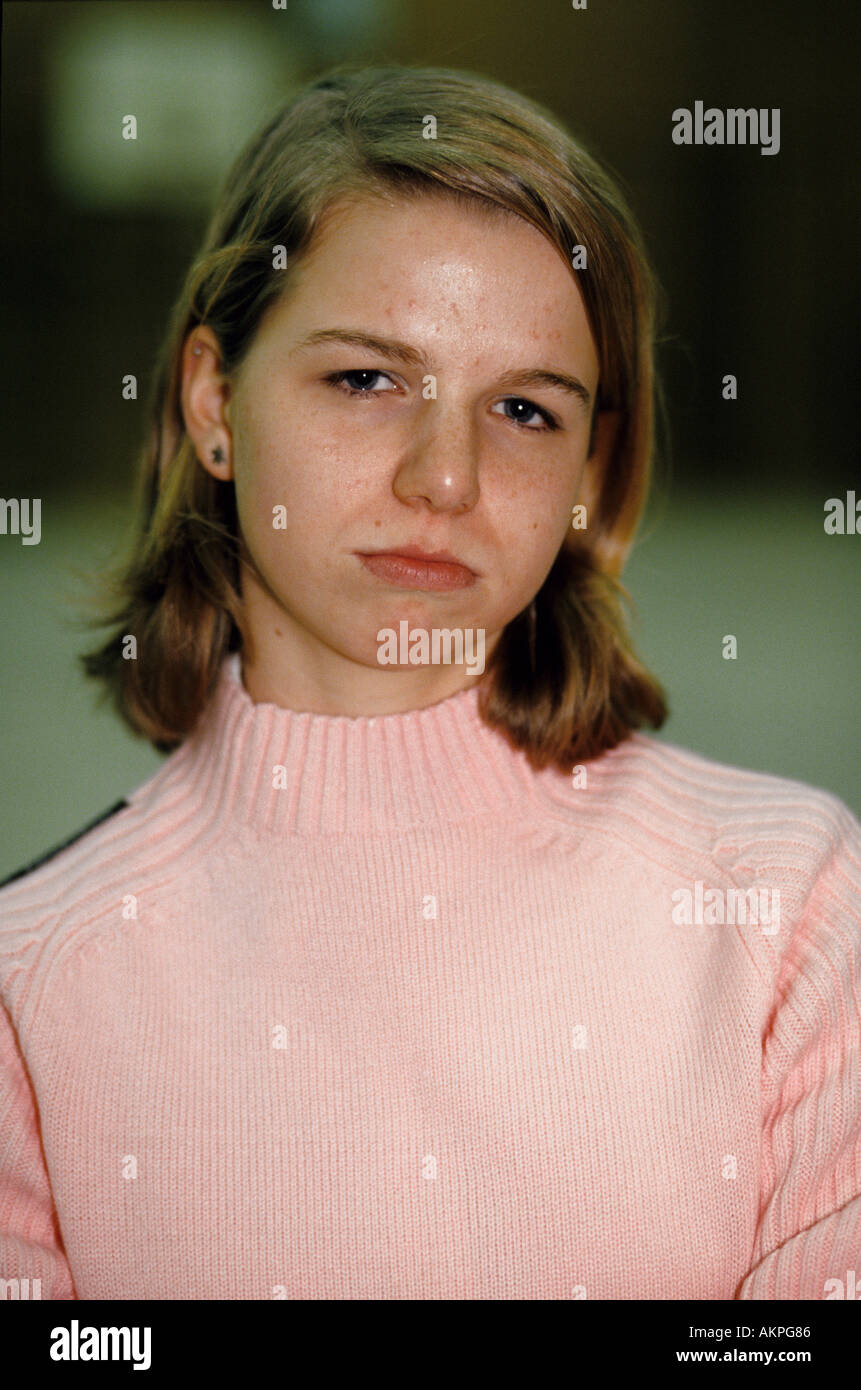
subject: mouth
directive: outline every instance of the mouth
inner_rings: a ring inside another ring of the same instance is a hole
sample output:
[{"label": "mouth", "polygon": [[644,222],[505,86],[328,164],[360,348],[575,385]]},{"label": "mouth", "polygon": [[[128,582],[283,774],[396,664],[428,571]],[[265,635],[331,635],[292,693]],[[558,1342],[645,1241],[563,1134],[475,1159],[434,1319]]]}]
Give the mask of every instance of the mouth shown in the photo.
[{"label": "mouth", "polygon": [[367,570],[381,580],[396,587],[440,591],[447,591],[470,587],[479,576],[468,566],[448,551],[425,552],[413,544],[386,551],[354,552]]}]

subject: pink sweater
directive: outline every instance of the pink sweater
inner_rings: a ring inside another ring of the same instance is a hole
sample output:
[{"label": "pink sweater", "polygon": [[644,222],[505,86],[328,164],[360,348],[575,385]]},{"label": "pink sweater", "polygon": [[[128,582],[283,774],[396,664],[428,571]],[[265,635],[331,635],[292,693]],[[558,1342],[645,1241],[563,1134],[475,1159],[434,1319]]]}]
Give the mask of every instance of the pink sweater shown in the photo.
[{"label": "pink sweater", "polygon": [[835,1296],[861,1264],[861,1073],[859,1069],[861,827],[834,796],[785,780],[726,767],[641,735],[586,765],[586,786],[555,770],[538,773],[477,715],[475,689],[410,713],[358,719],[300,713],[250,701],[231,660],[200,728],[118,812],[0,894],[0,1275],[53,1299],[819,1299]]}]

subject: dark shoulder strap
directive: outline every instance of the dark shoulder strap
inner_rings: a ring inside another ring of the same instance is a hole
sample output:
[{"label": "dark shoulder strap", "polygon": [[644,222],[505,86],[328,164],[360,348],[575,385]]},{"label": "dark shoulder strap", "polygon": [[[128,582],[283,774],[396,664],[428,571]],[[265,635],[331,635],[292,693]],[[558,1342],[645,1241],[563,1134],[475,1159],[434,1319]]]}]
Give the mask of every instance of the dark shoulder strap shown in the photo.
[{"label": "dark shoulder strap", "polygon": [[127,806],[126,800],[121,799],[107,810],[100,814],[82,828],[74,833],[65,840],[4,879],[0,880],[0,888],[30,873],[82,838],[89,832]]}]

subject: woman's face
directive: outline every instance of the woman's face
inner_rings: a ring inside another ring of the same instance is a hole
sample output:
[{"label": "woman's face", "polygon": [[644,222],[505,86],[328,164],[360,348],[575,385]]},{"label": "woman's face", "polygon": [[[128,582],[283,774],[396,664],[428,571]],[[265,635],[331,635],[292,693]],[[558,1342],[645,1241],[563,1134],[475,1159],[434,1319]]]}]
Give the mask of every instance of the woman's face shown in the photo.
[{"label": "woman's face", "polygon": [[[197,328],[186,343],[183,401],[187,425],[202,462],[216,477],[234,477],[241,532],[249,558],[243,569],[242,588],[251,644],[244,657],[244,681],[254,698],[326,713],[385,713],[434,703],[475,680],[464,665],[393,665],[380,663],[381,630],[483,629],[486,661],[503,629],[530,601],[542,584],[569,529],[573,506],[580,498],[598,378],[597,354],[575,278],[543,235],[513,215],[463,207],[441,195],[390,202],[370,200],[340,207],[263,321],[245,361],[231,379],[218,376],[217,342],[207,328]],[[396,552],[406,547],[451,553],[474,573],[459,587],[442,587],[446,573],[362,561],[367,552]],[[224,452],[221,465],[211,459],[216,445]]]}]

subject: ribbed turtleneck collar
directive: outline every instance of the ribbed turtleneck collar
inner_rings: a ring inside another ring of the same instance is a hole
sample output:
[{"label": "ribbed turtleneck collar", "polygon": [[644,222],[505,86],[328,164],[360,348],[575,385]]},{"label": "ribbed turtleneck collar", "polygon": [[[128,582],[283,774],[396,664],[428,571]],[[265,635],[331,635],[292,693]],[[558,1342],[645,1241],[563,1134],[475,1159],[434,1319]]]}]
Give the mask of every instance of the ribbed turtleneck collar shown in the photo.
[{"label": "ribbed turtleneck collar", "polygon": [[239,657],[237,653],[225,661],[216,690],[197,727],[164,768],[167,782],[181,785],[210,823],[243,823],[274,834],[337,834],[426,825],[493,815],[509,819],[535,797],[534,774],[524,754],[481,720],[474,686],[433,705],[404,713],[353,717],[293,711],[271,703],[253,701],[241,682]]}]

